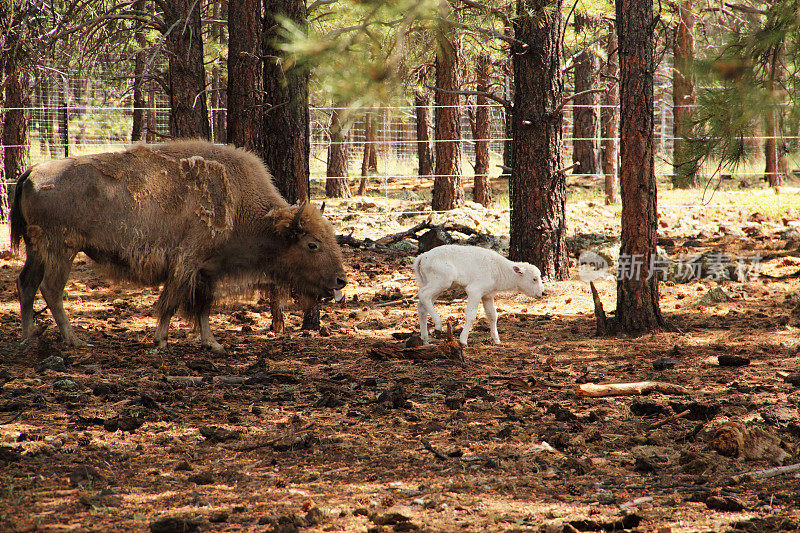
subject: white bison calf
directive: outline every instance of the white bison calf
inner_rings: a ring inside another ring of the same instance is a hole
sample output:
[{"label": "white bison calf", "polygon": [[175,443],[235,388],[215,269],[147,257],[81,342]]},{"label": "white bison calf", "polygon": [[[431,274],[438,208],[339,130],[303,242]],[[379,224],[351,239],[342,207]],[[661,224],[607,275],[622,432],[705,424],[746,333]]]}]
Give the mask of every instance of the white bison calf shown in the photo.
[{"label": "white bison calf", "polygon": [[443,245],[418,256],[413,265],[418,286],[418,309],[421,339],[428,345],[427,315],[431,315],[436,331],[442,331],[442,321],[432,305],[442,292],[454,285],[463,286],[468,296],[465,314],[465,323],[459,340],[465,347],[471,327],[477,316],[478,305],[481,300],[489,323],[494,344],[500,344],[497,328],[497,314],[493,297],[500,292],[521,293],[538,298],[543,295],[541,273],[537,267],[525,262],[513,262],[491,250],[475,246]]}]

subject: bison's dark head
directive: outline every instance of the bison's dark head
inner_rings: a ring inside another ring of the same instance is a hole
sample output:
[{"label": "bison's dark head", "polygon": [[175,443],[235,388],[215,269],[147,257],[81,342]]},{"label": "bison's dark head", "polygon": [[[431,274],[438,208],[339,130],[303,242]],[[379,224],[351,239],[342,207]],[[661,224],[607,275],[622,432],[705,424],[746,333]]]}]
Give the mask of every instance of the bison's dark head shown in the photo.
[{"label": "bison's dark head", "polygon": [[295,291],[303,295],[316,298],[333,296],[337,301],[341,296],[341,290],[348,282],[344,271],[342,254],[331,225],[319,209],[307,202],[298,206],[294,206],[272,210],[269,215],[273,222],[273,226],[284,244],[277,262],[279,267],[274,273],[276,281],[282,281],[287,284]]}]

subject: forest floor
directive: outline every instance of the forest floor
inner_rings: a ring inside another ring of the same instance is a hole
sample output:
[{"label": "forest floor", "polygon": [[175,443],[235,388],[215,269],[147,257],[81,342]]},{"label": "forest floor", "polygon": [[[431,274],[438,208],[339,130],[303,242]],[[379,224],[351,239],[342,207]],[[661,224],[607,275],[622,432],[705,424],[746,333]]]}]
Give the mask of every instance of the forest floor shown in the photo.
[{"label": "forest floor", "polygon": [[[5,234],[0,248],[0,531],[648,531],[800,531],[800,479],[795,471],[762,478],[747,473],[800,462],[800,279],[788,276],[800,270],[800,191],[787,189],[780,193],[720,193],[713,206],[662,194],[659,230],[662,247],[672,257],[720,250],[735,258],[760,255],[761,278],[743,281],[705,279],[660,283],[660,304],[668,328],[640,336],[596,337],[591,292],[574,273],[571,280],[550,283],[543,300],[514,296],[498,297],[500,346],[492,346],[482,313],[460,361],[435,350],[406,349],[403,338],[418,329],[409,247],[343,248],[351,282],[344,305],[325,304],[320,332],[300,332],[301,312],[288,314],[286,335],[271,334],[268,306],[256,299],[221,305],[211,322],[228,355],[217,355],[199,349],[186,322],[174,320],[169,349],[152,348],[154,290],[114,285],[99,277],[80,255],[67,288],[67,309],[78,332],[91,345],[80,350],[63,347],[52,324],[40,339],[21,349],[15,278],[23,262],[9,253]],[[569,239],[573,256],[588,246],[618,248],[619,208],[608,208],[588,197],[570,203]],[[340,232],[374,239],[420,222],[424,217],[393,217],[379,200],[361,198],[331,206]],[[654,381],[683,386],[685,391],[593,398],[575,392],[581,384],[628,383]],[[456,291],[436,304],[443,317],[463,324],[464,298]],[[609,278],[596,283],[607,311],[615,306],[615,281]],[[716,304],[703,299],[715,287],[728,297]],[[501,218],[488,217],[488,231],[503,231]],[[359,213],[375,213],[374,225],[360,225]],[[456,221],[475,218],[473,209]]]}]

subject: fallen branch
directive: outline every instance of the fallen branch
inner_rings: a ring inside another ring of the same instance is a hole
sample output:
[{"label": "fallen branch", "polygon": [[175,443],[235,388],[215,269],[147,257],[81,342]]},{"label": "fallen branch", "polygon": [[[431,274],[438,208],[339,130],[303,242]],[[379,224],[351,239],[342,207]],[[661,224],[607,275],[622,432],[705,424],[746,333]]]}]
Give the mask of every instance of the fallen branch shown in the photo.
[{"label": "fallen branch", "polygon": [[664,382],[645,381],[645,382],[607,384],[599,384],[587,383],[578,385],[574,391],[580,396],[597,398],[602,397],[633,395],[642,395],[654,392],[660,392],[664,394],[676,394],[685,395],[691,392],[684,387]]},{"label": "fallen branch", "polygon": [[658,422],[652,424],[645,429],[650,430],[656,429],[674,421],[687,415],[691,412],[691,408],[668,417]]},{"label": "fallen branch", "polygon": [[790,465],[775,467],[757,471],[750,472],[733,476],[732,479],[736,482],[747,480],[762,479],[773,477],[780,475],[792,473],[800,471],[800,463],[796,463]]},{"label": "fallen branch", "polygon": [[443,453],[432,446],[426,439],[422,438],[421,442],[424,448],[430,452],[436,457],[443,460],[451,460],[454,458],[449,457]]}]

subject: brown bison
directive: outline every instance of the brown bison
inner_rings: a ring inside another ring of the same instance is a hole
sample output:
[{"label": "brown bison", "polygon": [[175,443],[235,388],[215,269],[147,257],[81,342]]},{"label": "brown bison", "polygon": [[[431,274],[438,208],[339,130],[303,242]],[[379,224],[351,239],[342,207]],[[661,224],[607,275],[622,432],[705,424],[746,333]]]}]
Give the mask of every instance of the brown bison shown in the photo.
[{"label": "brown bison", "polygon": [[23,341],[38,333],[34,328],[33,303],[39,287],[66,343],[77,346],[83,344],[73,332],[63,307],[62,295],[75,255],[81,251],[120,278],[148,285],[164,285],[155,307],[159,321],[154,335],[157,346],[166,346],[170,319],[180,307],[197,322],[202,344],[216,352],[224,351],[209,329],[209,313],[213,300],[225,289],[239,290],[274,283],[310,301],[339,294],[346,281],[341,252],[330,224],[312,205],[290,206],[278,192],[260,158],[243,150],[196,140],[184,140],[155,145],[137,145],[125,151],[69,158],[37,165],[18,179],[11,210],[11,243],[16,251],[22,238],[26,246],[26,261],[18,279]]}]

